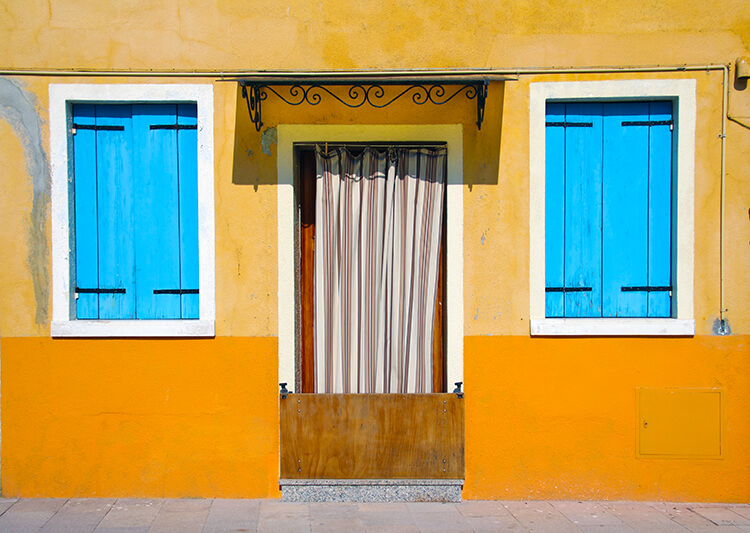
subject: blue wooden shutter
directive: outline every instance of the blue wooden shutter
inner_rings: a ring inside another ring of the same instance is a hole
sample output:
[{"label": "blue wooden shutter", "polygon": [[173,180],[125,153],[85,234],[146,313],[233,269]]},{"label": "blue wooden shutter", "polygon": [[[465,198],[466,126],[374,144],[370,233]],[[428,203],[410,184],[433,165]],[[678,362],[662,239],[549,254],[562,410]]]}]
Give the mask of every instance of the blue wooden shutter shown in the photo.
[{"label": "blue wooden shutter", "polygon": [[135,318],[135,269],[133,252],[134,242],[133,219],[133,141],[131,105],[98,105],[96,109],[97,143],[98,203],[99,235],[99,283],[101,289],[125,289],[125,293],[117,292],[99,293],[100,319],[122,319]]},{"label": "blue wooden shutter", "polygon": [[601,194],[602,151],[601,147],[602,129],[602,103],[567,103],[566,107],[565,146],[565,243],[564,253],[565,265],[565,317],[590,317],[601,316]]},{"label": "blue wooden shutter", "polygon": [[586,317],[601,316],[601,182],[602,160],[602,103],[549,103],[547,107],[546,146],[545,236],[546,302],[546,317]]},{"label": "blue wooden shutter", "polygon": [[77,318],[119,319],[135,317],[135,281],[133,256],[132,151],[132,132],[131,109],[129,105],[75,105],[73,111],[73,120],[75,129],[74,144],[76,223],[76,284],[78,295]]},{"label": "blue wooden shutter", "polygon": [[547,105],[545,222],[546,278],[546,317],[671,317],[672,239],[672,108],[671,102],[614,102],[610,103],[551,103]]},{"label": "blue wooden shutter", "polygon": [[642,287],[648,285],[647,265],[648,259],[648,172],[649,162],[648,137],[649,129],[647,125],[649,116],[649,102],[606,103],[604,120],[603,227],[603,276],[604,282],[603,317],[647,317],[647,291],[623,291],[622,287]]},{"label": "blue wooden shutter", "polygon": [[185,319],[194,318],[199,318],[199,294],[194,292],[199,286],[198,188],[197,177],[197,106],[193,104],[179,104],[177,108],[177,121],[179,125],[188,127],[178,129],[179,204],[180,216],[180,268],[181,288],[184,292],[181,296],[181,317]]},{"label": "blue wooden shutter", "polygon": [[179,262],[179,213],[177,147],[177,130],[163,127],[176,125],[176,104],[145,104],[134,106],[134,118],[139,158],[135,199],[136,209],[136,274],[138,282],[137,293],[138,319],[169,319],[180,318],[180,293],[163,291],[180,291]]},{"label": "blue wooden shutter", "polygon": [[672,179],[673,155],[673,114],[671,102],[652,102],[650,106],[649,171],[649,223],[648,248],[649,252],[648,275],[648,283],[650,287],[660,289],[648,292],[648,317],[672,317],[672,289],[665,291],[666,286],[672,288],[672,226],[673,184]]},{"label": "blue wooden shutter", "polygon": [[564,262],[565,254],[565,181],[565,103],[547,103],[547,110],[545,176],[545,252],[546,292],[546,317],[565,317],[565,304],[564,282],[565,276]]},{"label": "blue wooden shutter", "polygon": [[672,214],[672,127],[670,102],[607,103],[604,136],[605,149],[604,194],[604,244],[603,273],[605,288],[603,316],[618,317],[671,317]]},{"label": "blue wooden shutter", "polygon": [[[74,128],[78,126],[73,137],[74,157],[74,187],[76,231],[75,230],[76,270],[75,283],[77,287],[88,289],[99,289],[98,244],[96,143],[96,132],[93,128],[96,122],[95,105],[78,104],[73,106],[73,117]],[[76,306],[76,315],[78,319],[99,319],[99,294],[95,292],[84,292],[77,295]]]},{"label": "blue wooden shutter", "polygon": [[143,104],[139,105],[76,105],[73,109],[73,123],[79,125],[74,140],[76,243],[76,284],[78,288],[77,319],[162,319],[199,317],[197,161],[196,105]]},{"label": "blue wooden shutter", "polygon": [[134,106],[134,119],[139,137],[138,151],[142,156],[136,191],[137,227],[136,259],[138,286],[138,318],[147,319],[199,318],[197,159],[197,110],[195,104],[148,104]]}]

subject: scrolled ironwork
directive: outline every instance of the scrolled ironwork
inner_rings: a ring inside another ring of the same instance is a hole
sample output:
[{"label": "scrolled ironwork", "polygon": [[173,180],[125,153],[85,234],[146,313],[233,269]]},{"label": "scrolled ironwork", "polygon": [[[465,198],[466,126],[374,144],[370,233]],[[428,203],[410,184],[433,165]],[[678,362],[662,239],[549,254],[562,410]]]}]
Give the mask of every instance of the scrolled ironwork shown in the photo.
[{"label": "scrolled ironwork", "polygon": [[[358,108],[367,104],[375,108],[385,108],[406,95],[410,95],[412,102],[417,105],[429,103],[436,105],[444,105],[463,93],[468,100],[477,100],[477,125],[480,130],[484,117],[484,110],[489,82],[484,80],[461,83],[450,83],[458,87],[454,90],[447,90],[444,83],[409,83],[395,95],[388,96],[384,87],[385,83],[348,83],[348,89],[343,95],[340,91],[335,92],[328,88],[327,84],[311,83],[307,84],[301,83],[248,82],[240,81],[243,97],[247,103],[250,118],[259,132],[262,126],[261,102],[268,98],[268,90],[288,105],[297,106],[302,104],[317,105],[321,103],[324,95],[327,94],[340,103],[350,108]],[[287,87],[288,95],[277,90],[273,87]],[[396,82],[387,85],[398,85]]]},{"label": "scrolled ironwork", "polygon": [[251,120],[256,127],[256,131],[260,131],[261,127],[263,126],[261,108],[261,102],[267,98],[267,94],[264,89],[266,88],[261,85],[242,85],[242,96],[246,101],[249,115]]},{"label": "scrolled ironwork", "polygon": [[474,87],[476,100],[477,100],[477,118],[478,116],[477,124],[478,130],[481,130],[481,126],[483,122],[484,118],[485,110],[485,103],[488,92],[488,87],[489,83],[485,80],[482,84],[479,84]]}]

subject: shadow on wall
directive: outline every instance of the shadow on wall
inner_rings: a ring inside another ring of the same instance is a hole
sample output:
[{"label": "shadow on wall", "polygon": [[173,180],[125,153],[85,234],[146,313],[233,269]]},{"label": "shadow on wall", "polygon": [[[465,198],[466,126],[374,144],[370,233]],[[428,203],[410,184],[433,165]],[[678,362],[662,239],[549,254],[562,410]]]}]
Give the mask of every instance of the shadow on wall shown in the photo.
[{"label": "shadow on wall", "polygon": [[[232,183],[236,185],[252,185],[256,190],[261,185],[275,185],[277,181],[277,141],[276,124],[433,124],[462,123],[464,132],[464,182],[471,187],[476,184],[498,184],[503,118],[505,82],[492,82],[489,87],[481,131],[477,127],[477,109],[476,100],[469,100],[460,94],[447,103],[439,106],[431,103],[416,105],[408,94],[387,107],[382,109],[370,107],[348,108],[329,95],[323,96],[320,105],[303,104],[299,106],[290,106],[271,93],[263,103],[263,124],[260,133],[250,119],[246,101],[242,98],[241,89],[237,86],[236,123]],[[334,90],[349,90],[346,86]]]},{"label": "shadow on wall", "polygon": [[242,96],[241,89],[238,83],[237,90],[236,106],[235,135],[232,183],[238,185],[253,185],[256,191],[259,185],[272,185],[276,183],[276,126],[262,126],[261,131],[257,131],[255,125],[251,122],[246,101]]},{"label": "shadow on wall", "polygon": [[464,125],[464,181],[471,191],[473,185],[497,185],[499,181],[499,167],[502,147],[502,135],[504,111],[505,82],[490,83],[485,108],[485,115],[481,130],[477,129],[476,124]]}]

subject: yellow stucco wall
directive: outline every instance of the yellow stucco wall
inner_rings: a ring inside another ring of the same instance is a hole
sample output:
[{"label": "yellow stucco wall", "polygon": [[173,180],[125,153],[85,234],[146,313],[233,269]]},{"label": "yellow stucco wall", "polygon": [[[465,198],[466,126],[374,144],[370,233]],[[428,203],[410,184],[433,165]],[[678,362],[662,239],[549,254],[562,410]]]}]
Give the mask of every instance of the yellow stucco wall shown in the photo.
[{"label": "yellow stucco wall", "polygon": [[[334,103],[289,108],[270,97],[264,104],[265,128],[282,123],[379,124],[462,123],[464,128],[464,276],[467,498],[602,498],[748,501],[750,494],[750,385],[749,379],[750,291],[750,131],[732,121],[727,125],[726,308],[734,336],[718,338],[711,331],[719,312],[719,186],[721,111],[721,72],[676,73],[521,76],[518,81],[491,84],[483,129],[476,131],[474,103],[459,99],[441,108],[399,102],[384,110],[350,110]],[[7,496],[175,496],[278,497],[276,147],[266,156],[235,85],[208,78],[63,78],[39,75],[0,77],[0,90],[22,95],[36,113],[20,114],[5,100],[0,122],[0,401],[2,491]],[[644,8],[642,1],[510,2],[370,2],[356,6],[337,1],[274,4],[238,1],[149,3],[71,1],[7,2],[0,6],[0,68],[245,69],[496,68],[601,65],[727,63],[750,52],[750,6],[743,0],[725,2],[673,0]],[[648,78],[697,80],[695,203],[695,339],[530,339],[529,334],[529,82]],[[49,334],[51,271],[48,173],[35,180],[36,165],[48,166],[49,135],[48,84],[65,83],[213,83],[215,98],[216,340],[51,340]],[[636,387],[720,387],[725,397],[724,456],[720,459],[635,459]],[[750,90],[732,82],[730,114],[750,123]]]},{"label": "yellow stucco wall", "polygon": [[81,67],[165,69],[179,68],[238,69],[427,68],[545,66],[579,64],[655,64],[727,61],[742,48],[750,46],[748,6],[744,0],[668,0],[646,4],[638,0],[562,1],[516,0],[490,3],[477,0],[442,2],[419,0],[411,2],[366,0],[355,5],[339,0],[328,0],[314,4],[301,0],[275,4],[256,0],[218,0],[209,3],[187,0],[153,4],[140,0],[111,3],[88,0],[5,1],[0,16],[5,66],[22,67]]}]

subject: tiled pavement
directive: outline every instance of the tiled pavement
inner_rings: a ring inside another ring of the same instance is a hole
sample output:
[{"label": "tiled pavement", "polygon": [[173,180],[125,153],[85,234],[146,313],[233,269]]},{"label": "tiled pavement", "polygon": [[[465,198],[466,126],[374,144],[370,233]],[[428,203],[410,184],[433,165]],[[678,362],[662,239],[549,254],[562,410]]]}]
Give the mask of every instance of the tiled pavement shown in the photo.
[{"label": "tiled pavement", "polygon": [[421,503],[332,503],[297,504],[266,500],[54,499],[0,499],[0,532],[24,533],[29,532],[111,533],[170,532],[180,533],[201,532],[276,532],[283,533],[306,532],[448,532],[452,531],[481,532],[503,531],[567,533],[614,532],[750,532],[750,505],[621,502],[467,501],[459,504]]}]

